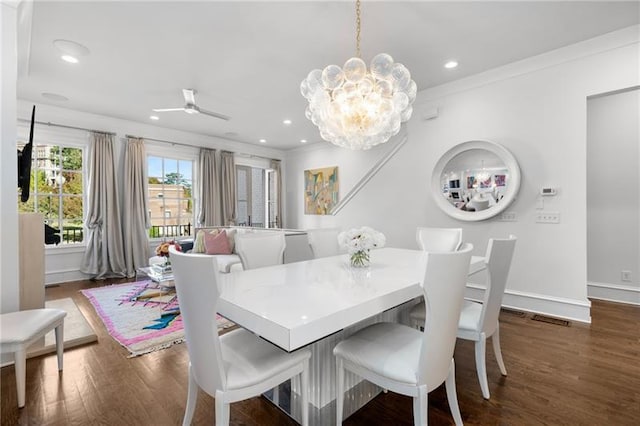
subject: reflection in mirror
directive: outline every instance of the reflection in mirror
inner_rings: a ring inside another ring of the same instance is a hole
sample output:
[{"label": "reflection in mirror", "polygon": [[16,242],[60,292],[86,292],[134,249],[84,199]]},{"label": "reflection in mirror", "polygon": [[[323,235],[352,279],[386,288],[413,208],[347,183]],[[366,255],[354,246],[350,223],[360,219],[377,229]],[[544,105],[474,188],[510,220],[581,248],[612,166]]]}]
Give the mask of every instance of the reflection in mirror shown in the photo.
[{"label": "reflection in mirror", "polygon": [[441,176],[442,196],[455,208],[464,211],[479,211],[491,208],[498,204],[503,199],[509,180],[509,171],[502,160],[495,154],[489,151],[481,149],[470,149],[457,155],[446,164]]},{"label": "reflection in mirror", "polygon": [[469,141],[457,145],[450,149],[440,158],[435,167],[432,176],[432,193],[437,204],[445,213],[460,220],[473,221],[484,220],[503,212],[515,198],[520,185],[520,172],[518,164],[515,158],[506,148],[498,144],[486,141]]}]

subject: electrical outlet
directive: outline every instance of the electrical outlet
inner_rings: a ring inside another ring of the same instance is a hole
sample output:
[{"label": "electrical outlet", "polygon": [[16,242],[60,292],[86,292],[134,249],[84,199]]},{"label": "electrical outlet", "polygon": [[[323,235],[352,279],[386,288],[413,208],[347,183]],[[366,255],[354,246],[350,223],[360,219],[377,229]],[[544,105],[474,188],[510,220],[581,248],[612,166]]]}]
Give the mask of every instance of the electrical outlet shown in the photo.
[{"label": "electrical outlet", "polygon": [[632,280],[631,271],[627,270],[623,270],[622,272],[621,270],[621,280],[625,282],[631,282]]},{"label": "electrical outlet", "polygon": [[509,222],[515,222],[517,219],[516,213],[514,212],[504,212],[500,215],[499,219],[500,221]]},{"label": "electrical outlet", "polygon": [[544,211],[540,211],[536,213],[536,223],[556,224],[560,223],[560,213],[558,212]]}]

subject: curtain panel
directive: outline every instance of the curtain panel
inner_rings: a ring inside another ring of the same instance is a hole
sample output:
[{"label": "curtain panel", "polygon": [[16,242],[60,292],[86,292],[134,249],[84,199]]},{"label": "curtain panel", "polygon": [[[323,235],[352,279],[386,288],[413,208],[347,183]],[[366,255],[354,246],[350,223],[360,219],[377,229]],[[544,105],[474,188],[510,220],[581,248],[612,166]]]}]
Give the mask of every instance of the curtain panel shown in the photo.
[{"label": "curtain panel", "polygon": [[81,268],[82,272],[90,275],[97,279],[103,279],[109,277],[121,277],[126,276],[126,266],[125,262],[120,209],[118,198],[114,155],[113,151],[114,135],[92,132],[89,165],[88,206],[86,225],[88,229],[87,247],[84,256]]},{"label": "curtain panel", "polygon": [[270,163],[270,167],[276,172],[276,179],[277,191],[276,196],[277,200],[276,211],[276,225],[279,229],[283,227],[283,218],[282,183],[281,160],[272,159]]},{"label": "curtain panel", "polygon": [[221,183],[223,218],[223,225],[235,225],[236,221],[236,205],[237,201],[236,184],[236,174],[234,156],[234,152],[221,151]]},{"label": "curtain panel", "polygon": [[198,224],[201,226],[217,226],[223,224],[220,197],[220,190],[217,160],[216,157],[216,150],[202,148],[200,151],[199,160],[200,208],[198,216]]},{"label": "curtain panel", "polygon": [[150,226],[149,210],[147,197],[148,191],[148,180],[146,174],[146,153],[143,139],[128,137],[124,158],[124,196],[122,222],[123,226],[124,251],[127,277],[135,276],[137,268],[148,265],[149,256],[149,243],[148,230]]}]

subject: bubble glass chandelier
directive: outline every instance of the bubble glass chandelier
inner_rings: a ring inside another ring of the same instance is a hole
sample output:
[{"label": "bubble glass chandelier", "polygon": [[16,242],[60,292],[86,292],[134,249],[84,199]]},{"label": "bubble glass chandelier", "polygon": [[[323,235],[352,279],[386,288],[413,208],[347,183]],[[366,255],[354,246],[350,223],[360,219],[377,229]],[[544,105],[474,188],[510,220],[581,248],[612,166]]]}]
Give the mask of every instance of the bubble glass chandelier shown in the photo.
[{"label": "bubble glass chandelier", "polygon": [[385,53],[380,53],[373,58],[368,71],[365,62],[361,59],[360,42],[361,19],[360,14],[360,0],[356,0],[356,56],[347,60],[341,69],[338,65],[329,65],[324,70],[316,69],[312,70],[300,85],[301,93],[309,102],[304,115],[317,126],[323,139],[338,146],[359,150],[365,150],[387,141],[399,132],[402,123],[410,119],[413,111],[412,105],[416,97],[417,87],[408,70],[402,63],[394,63],[393,57]]}]

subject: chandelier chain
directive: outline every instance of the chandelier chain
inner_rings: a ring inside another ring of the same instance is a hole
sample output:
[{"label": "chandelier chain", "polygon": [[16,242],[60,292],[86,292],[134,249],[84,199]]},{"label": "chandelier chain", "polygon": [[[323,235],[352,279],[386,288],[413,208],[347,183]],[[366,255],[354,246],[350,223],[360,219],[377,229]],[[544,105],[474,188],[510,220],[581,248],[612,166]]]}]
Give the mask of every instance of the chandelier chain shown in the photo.
[{"label": "chandelier chain", "polygon": [[360,0],[356,0],[356,28],[357,26],[356,33],[356,57],[361,58],[360,40],[361,40],[360,34],[361,30],[361,19],[360,4]]}]

